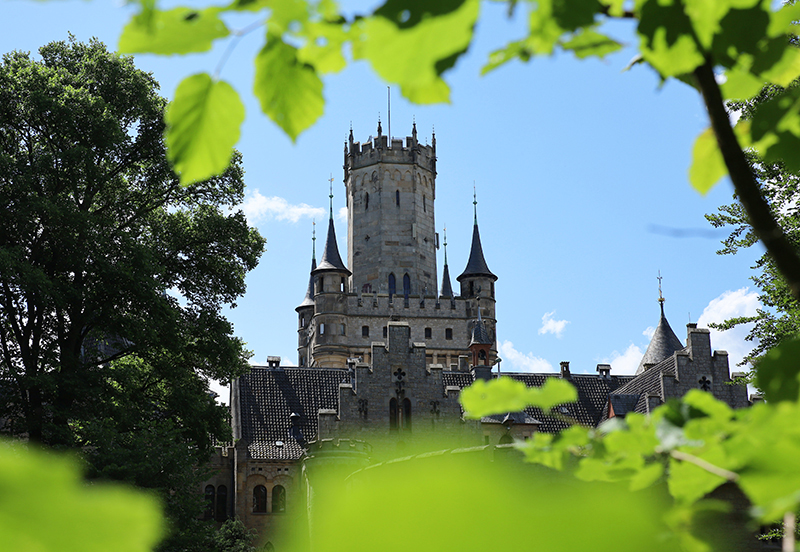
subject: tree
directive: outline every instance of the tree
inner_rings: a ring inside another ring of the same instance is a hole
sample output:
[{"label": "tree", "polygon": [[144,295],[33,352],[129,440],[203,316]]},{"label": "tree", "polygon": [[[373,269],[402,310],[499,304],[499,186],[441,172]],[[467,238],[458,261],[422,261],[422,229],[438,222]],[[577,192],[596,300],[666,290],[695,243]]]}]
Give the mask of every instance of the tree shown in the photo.
[{"label": "tree", "polygon": [[174,529],[184,535],[202,507],[199,497],[187,496],[186,491],[198,492],[195,466],[205,461],[216,439],[230,439],[227,411],[215,403],[208,387],[208,379],[229,380],[246,370],[248,354],[220,310],[245,293],[244,275],[256,266],[265,242],[240,211],[230,212],[243,198],[243,171],[238,153],[221,176],[182,188],[165,155],[163,112],[166,105],[152,76],[136,69],[131,59],[112,54],[97,40],[85,45],[72,40],[48,44],[40,49],[41,61],[19,51],[5,55],[0,66],[0,266],[0,414],[2,431],[57,448],[80,448],[90,466],[89,476],[124,480],[161,491]]}]

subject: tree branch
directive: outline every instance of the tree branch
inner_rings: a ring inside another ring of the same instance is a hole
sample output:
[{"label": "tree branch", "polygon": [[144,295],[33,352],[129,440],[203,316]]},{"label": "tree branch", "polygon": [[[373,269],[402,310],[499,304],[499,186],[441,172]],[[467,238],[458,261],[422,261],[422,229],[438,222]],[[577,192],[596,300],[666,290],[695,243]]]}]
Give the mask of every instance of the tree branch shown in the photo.
[{"label": "tree branch", "polygon": [[777,222],[761,192],[760,188],[746,159],[745,155],[731,126],[724,104],[720,90],[715,78],[712,63],[708,61],[694,70],[694,74],[710,117],[712,128],[738,197],[746,211],[753,230],[764,245],[789,286],[795,299],[800,300],[800,257]]}]

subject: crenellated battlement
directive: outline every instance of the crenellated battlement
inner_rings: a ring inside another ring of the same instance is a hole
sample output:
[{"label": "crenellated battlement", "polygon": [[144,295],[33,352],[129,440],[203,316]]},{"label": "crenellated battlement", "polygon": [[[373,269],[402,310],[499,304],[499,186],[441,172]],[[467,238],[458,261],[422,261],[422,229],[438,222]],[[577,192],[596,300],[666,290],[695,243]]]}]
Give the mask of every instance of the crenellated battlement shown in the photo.
[{"label": "crenellated battlement", "polygon": [[412,128],[412,135],[406,137],[404,142],[402,138],[391,138],[382,134],[380,124],[378,128],[379,134],[362,144],[354,140],[351,132],[349,141],[345,148],[345,161],[344,166],[346,179],[350,171],[380,163],[409,164],[414,164],[432,171],[435,175],[436,152],[435,135],[431,146],[420,144],[417,138],[416,127]]}]

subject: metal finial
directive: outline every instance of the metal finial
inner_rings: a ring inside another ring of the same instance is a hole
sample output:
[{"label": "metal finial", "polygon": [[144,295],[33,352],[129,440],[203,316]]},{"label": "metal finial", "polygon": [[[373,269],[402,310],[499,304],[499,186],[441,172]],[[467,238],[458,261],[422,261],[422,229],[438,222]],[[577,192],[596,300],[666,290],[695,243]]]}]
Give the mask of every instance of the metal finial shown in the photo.
[{"label": "metal finial", "polygon": [[316,260],[315,251],[316,231],[316,227],[315,229],[316,224],[314,219],[312,219],[312,260]]},{"label": "metal finial", "polygon": [[443,244],[444,248],[444,264],[447,265],[447,252],[446,247],[447,249],[446,229],[446,225],[445,224],[444,231],[444,240]]},{"label": "metal finial", "polygon": [[473,184],[473,196],[474,216],[474,224],[477,225],[477,207],[476,190],[476,186],[474,181]]},{"label": "metal finial", "polygon": [[334,179],[333,180],[332,173],[331,173],[329,178],[330,188],[329,198],[330,200],[330,215],[331,221],[333,218],[332,200],[333,198],[332,187]]},{"label": "metal finial", "polygon": [[659,289],[659,297],[658,301],[660,305],[661,311],[662,316],[664,316],[664,302],[665,300],[662,293],[662,277],[659,269],[657,279],[659,283],[658,285]]}]

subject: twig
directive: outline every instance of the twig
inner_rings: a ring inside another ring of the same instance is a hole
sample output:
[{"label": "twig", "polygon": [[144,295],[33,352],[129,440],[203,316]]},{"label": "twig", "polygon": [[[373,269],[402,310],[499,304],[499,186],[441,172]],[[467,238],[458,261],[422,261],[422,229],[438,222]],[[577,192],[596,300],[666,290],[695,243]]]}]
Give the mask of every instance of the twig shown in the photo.
[{"label": "twig", "polygon": [[691,463],[713,474],[723,478],[731,482],[736,482],[740,476],[736,473],[714,465],[698,457],[682,451],[674,450],[670,452],[670,456],[677,460]]}]

